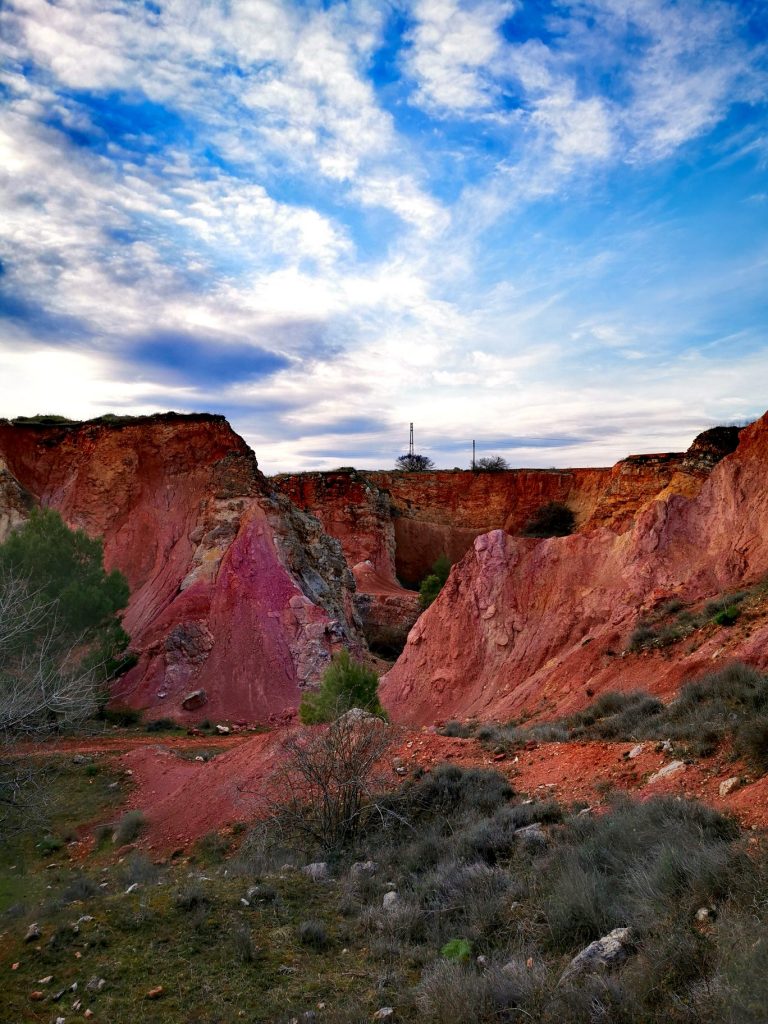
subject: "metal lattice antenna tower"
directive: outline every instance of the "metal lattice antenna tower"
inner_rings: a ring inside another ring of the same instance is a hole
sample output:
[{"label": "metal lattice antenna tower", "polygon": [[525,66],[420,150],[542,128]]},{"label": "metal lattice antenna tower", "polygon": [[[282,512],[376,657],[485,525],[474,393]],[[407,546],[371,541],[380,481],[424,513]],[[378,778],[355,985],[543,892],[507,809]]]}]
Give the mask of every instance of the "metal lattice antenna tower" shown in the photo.
[{"label": "metal lattice antenna tower", "polygon": [[413,424],[411,421],[410,426],[409,453],[410,457],[414,455],[414,437]]}]

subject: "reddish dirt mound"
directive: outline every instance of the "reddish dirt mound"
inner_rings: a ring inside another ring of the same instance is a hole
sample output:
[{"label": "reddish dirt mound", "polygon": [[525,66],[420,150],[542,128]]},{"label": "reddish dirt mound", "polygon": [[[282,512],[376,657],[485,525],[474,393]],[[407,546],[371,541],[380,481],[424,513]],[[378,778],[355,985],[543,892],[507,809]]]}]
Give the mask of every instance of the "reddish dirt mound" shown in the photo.
[{"label": "reddish dirt mound", "polygon": [[[592,807],[603,802],[610,791],[623,790],[645,797],[665,793],[698,798],[719,809],[734,813],[746,827],[768,827],[768,778],[751,782],[741,766],[719,755],[684,767],[656,781],[652,777],[662,768],[673,763],[673,757],[647,742],[636,758],[627,757],[634,744],[604,742],[539,744],[510,755],[494,755],[475,740],[445,737],[426,729],[419,731],[405,729],[394,732],[395,741],[390,752],[392,786],[403,781],[398,766],[410,775],[417,769],[428,770],[443,762],[491,768],[507,776],[519,793],[540,798],[550,796],[566,804],[581,800]],[[149,825],[144,841],[160,853],[188,846],[201,836],[237,821],[256,820],[264,810],[271,778],[280,760],[282,742],[290,730],[254,736],[208,762],[187,761],[160,746],[147,746],[124,753],[119,762],[131,772],[136,785],[130,805],[142,809]],[[719,796],[720,782],[739,775],[747,784],[724,798]]]},{"label": "reddish dirt mound", "polygon": [[258,816],[268,792],[268,780],[278,762],[281,744],[285,730],[257,735],[207,762],[183,759],[161,746],[137,748],[126,753],[120,758],[121,765],[132,772],[135,786],[130,805],[143,810],[148,822],[147,843],[162,851],[186,846],[200,837],[235,821],[252,819]]}]

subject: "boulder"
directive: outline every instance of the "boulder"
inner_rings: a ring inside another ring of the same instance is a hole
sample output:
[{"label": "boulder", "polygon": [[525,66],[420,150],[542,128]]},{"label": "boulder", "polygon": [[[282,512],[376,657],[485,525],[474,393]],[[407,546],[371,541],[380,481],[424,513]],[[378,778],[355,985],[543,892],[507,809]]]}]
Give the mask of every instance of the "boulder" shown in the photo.
[{"label": "boulder", "polygon": [[654,784],[664,779],[683,771],[686,767],[684,762],[677,760],[673,760],[661,768],[648,779],[648,784]]},{"label": "boulder", "polygon": [[196,710],[207,704],[207,694],[205,689],[199,689],[191,692],[182,700],[182,709],[189,711]]},{"label": "boulder", "polygon": [[350,869],[350,876],[353,878],[358,878],[375,875],[378,869],[378,865],[374,860],[369,860],[364,862],[357,862],[353,863]]},{"label": "boulder", "polygon": [[329,868],[327,862],[317,862],[306,865],[302,869],[302,873],[314,881],[323,881],[329,879]]},{"label": "boulder", "polygon": [[582,974],[602,968],[611,969],[621,965],[628,957],[633,950],[632,937],[632,931],[628,926],[615,929],[606,935],[590,944],[574,957],[560,978],[560,983],[573,979]]},{"label": "boulder", "polygon": [[719,784],[719,796],[722,798],[726,797],[740,787],[741,781],[739,777],[730,777]]}]

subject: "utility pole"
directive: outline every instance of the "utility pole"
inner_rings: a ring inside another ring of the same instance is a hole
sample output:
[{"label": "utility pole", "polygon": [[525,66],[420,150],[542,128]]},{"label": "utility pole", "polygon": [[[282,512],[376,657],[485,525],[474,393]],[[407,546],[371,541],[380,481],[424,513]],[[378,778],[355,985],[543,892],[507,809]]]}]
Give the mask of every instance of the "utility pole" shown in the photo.
[{"label": "utility pole", "polygon": [[472,443],[472,470],[474,473],[475,469],[475,440],[473,440]]},{"label": "utility pole", "polygon": [[410,426],[409,454],[410,456],[414,456],[414,435],[413,424],[411,421]]}]

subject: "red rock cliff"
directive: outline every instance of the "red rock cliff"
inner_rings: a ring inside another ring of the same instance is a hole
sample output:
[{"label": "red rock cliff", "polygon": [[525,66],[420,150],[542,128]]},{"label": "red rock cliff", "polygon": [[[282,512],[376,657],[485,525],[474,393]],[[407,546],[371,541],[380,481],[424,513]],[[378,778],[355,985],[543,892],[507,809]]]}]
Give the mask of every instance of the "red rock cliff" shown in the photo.
[{"label": "red rock cliff", "polygon": [[126,573],[133,593],[123,622],[141,659],[120,685],[120,698],[154,713],[179,716],[181,701],[190,690],[204,688],[208,695],[207,707],[193,716],[213,715],[260,720],[298,703],[300,686],[318,679],[333,648],[342,642],[360,643],[352,601],[353,581],[336,542],[329,539],[315,519],[300,512],[261,475],[252,452],[220,416],[168,414],[122,421],[53,426],[0,424],[0,454],[6,467],[6,489],[23,497],[25,490],[45,505],[58,509],[69,524],[104,538],[105,563]]},{"label": "red rock cliff", "polygon": [[[436,601],[414,626],[403,654],[383,681],[382,698],[396,720],[424,723],[447,717],[508,718],[524,709],[538,713],[559,712],[586,704],[593,694],[609,688],[640,686],[662,693],[672,692],[682,681],[723,657],[740,656],[762,667],[768,663],[768,625],[763,621],[732,632],[717,630],[695,650],[676,650],[674,657],[623,654],[639,613],[672,596],[693,602],[754,581],[768,570],[768,414],[743,432],[737,450],[718,463],[695,496],[671,493],[673,480],[662,498],[648,502],[629,527],[625,520],[565,537],[532,541],[497,530],[477,538]],[[701,444],[687,456],[693,470],[703,474],[722,453],[711,460]],[[598,501],[592,523],[600,521]],[[675,473],[687,471],[684,464],[675,467]]]},{"label": "red rock cliff", "polygon": [[691,496],[697,493],[715,463],[734,448],[739,434],[735,428],[717,428],[700,435],[686,453],[631,456],[610,468],[552,470],[522,469],[500,472],[440,471],[416,473],[343,470],[327,473],[283,474],[273,481],[297,506],[319,517],[327,532],[340,541],[350,568],[369,560],[377,576],[394,584],[397,579],[410,585],[418,584],[441,553],[454,562],[462,557],[477,536],[497,528],[517,534],[540,505],[554,501],[565,503],[575,512],[577,529],[585,530],[602,525],[621,532],[629,528],[639,509],[661,494],[679,493]]}]

